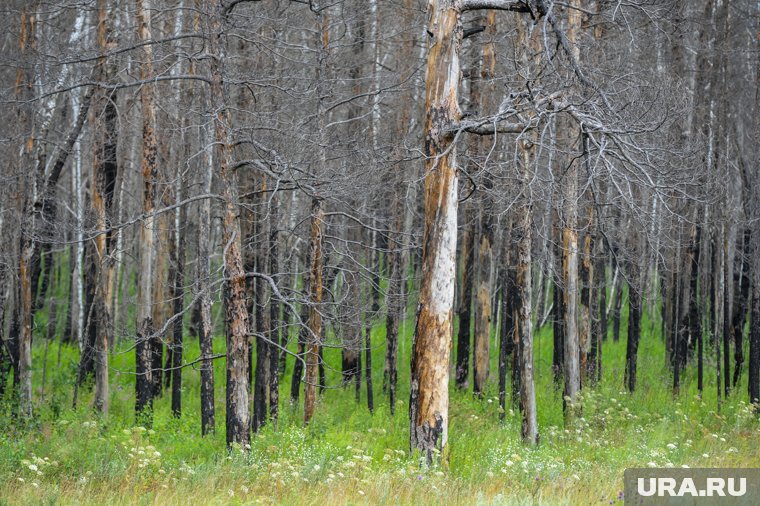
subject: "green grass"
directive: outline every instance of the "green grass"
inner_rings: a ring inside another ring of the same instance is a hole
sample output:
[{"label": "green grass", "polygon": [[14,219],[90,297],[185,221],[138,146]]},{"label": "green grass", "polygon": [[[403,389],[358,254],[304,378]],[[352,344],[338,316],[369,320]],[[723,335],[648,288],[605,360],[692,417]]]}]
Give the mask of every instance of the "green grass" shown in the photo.
[{"label": "green grass", "polygon": [[[520,415],[508,409],[505,423],[499,423],[495,359],[491,365],[491,383],[482,401],[451,386],[448,466],[428,468],[408,454],[408,402],[409,356],[413,320],[409,317],[404,328],[399,357],[399,396],[395,417],[391,416],[387,398],[381,393],[385,329],[378,325],[372,332],[376,413],[370,415],[366,408],[366,392],[362,390],[362,404],[355,404],[353,389],[328,388],[320,398],[312,425],[303,429],[301,406],[290,406],[289,389],[293,361],[290,357],[280,393],[280,419],[276,428],[270,425],[253,438],[250,451],[226,451],[224,429],[224,360],[215,361],[217,433],[202,439],[200,432],[198,369],[184,369],[182,420],[172,418],[168,394],[156,401],[153,429],[134,427],[134,355],[122,341],[111,358],[111,413],[106,421],[93,414],[91,389],[82,390],[78,410],[70,408],[79,350],[64,346],[57,365],[57,343],[48,351],[46,389],[40,390],[43,349],[41,336],[34,347],[36,419],[32,426],[17,427],[7,411],[0,416],[0,504],[430,504],[618,504],[624,468],[637,466],[760,467],[760,423],[746,403],[746,380],[717,411],[714,354],[708,345],[704,398],[697,397],[695,366],[686,371],[680,397],[672,399],[670,371],[664,360],[664,344],[645,319],[639,354],[638,390],[630,396],[623,389],[625,340],[604,342],[604,378],[598,386],[583,393],[583,415],[572,430],[564,430],[561,397],[553,385],[551,370],[552,342],[550,325],[543,328],[535,340],[538,416],[541,444],[535,449],[524,448],[519,439]],[[326,348],[328,384],[340,383],[340,351]],[[188,340],[186,358],[199,356],[197,341]],[[216,339],[215,348],[223,352],[223,339]]]}]

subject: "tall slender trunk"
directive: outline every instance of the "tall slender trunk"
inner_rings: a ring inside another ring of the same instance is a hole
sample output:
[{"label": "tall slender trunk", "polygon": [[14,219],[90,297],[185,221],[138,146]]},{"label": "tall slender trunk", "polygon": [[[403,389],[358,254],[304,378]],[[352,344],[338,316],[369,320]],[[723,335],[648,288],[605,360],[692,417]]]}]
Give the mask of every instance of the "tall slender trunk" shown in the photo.
[{"label": "tall slender trunk", "polygon": [[304,423],[308,424],[313,416],[316,402],[318,375],[318,369],[320,358],[322,322],[321,317],[321,307],[323,288],[323,259],[322,242],[324,215],[321,201],[317,198],[313,198],[311,211],[310,258],[309,308],[308,319],[308,332],[305,355],[306,364],[304,394]]},{"label": "tall slender trunk", "polygon": [[612,291],[614,300],[613,305],[613,341],[618,342],[620,338],[621,316],[622,306],[624,294],[623,283],[618,277],[617,279],[617,283],[613,283]]},{"label": "tall slender trunk", "polygon": [[[106,416],[109,408],[108,360],[109,344],[112,338],[111,299],[111,276],[113,263],[110,256],[113,246],[110,232],[104,232],[108,227],[108,213],[112,207],[114,187],[116,176],[116,125],[117,119],[113,96],[106,98],[102,92],[97,92],[98,105],[103,107],[103,117],[102,132],[93,121],[93,126],[96,130],[96,139],[93,156],[91,187],[91,204],[96,220],[96,229],[102,232],[95,237],[95,279],[97,291],[94,301],[93,316],[96,326],[94,353],[95,383],[95,408]],[[108,36],[107,25],[108,6],[106,0],[98,0],[98,45],[102,55],[106,53]],[[98,80],[104,80],[106,76],[106,61],[104,55],[98,61]]]},{"label": "tall slender trunk", "polygon": [[629,287],[629,318],[627,342],[626,355],[625,380],[626,386],[629,392],[635,392],[636,382],[638,346],[640,337],[641,302],[640,287]]},{"label": "tall slender trunk", "polygon": [[390,414],[395,415],[397,383],[397,363],[399,328],[400,318],[402,310],[401,306],[403,297],[402,288],[402,278],[398,237],[401,232],[402,207],[398,197],[399,188],[394,199],[394,236],[389,239],[388,261],[390,269],[390,277],[386,300],[387,304],[386,339],[386,350],[384,380],[384,386],[387,375],[387,389],[389,397]]},{"label": "tall slender trunk", "polygon": [[536,401],[533,367],[532,299],[532,211],[529,186],[531,175],[533,140],[523,140],[520,147],[522,152],[521,197],[522,202],[516,213],[515,234],[517,242],[516,275],[516,320],[515,325],[519,343],[520,389],[520,405],[522,413],[521,435],[524,443],[532,446],[538,444],[538,431]]},{"label": "tall slender trunk", "polygon": [[736,387],[741,377],[744,362],[743,349],[744,325],[750,298],[749,257],[750,247],[750,235],[749,228],[746,228],[739,239],[741,247],[736,256],[736,261],[734,271],[734,304],[732,316],[732,324],[731,332],[734,342],[734,358],[735,362],[733,380],[733,386]]},{"label": "tall slender trunk", "polygon": [[[255,433],[265,425],[268,411],[267,404],[270,387],[270,374],[271,354],[275,351],[270,344],[271,332],[270,312],[267,307],[267,303],[271,304],[272,300],[268,300],[268,285],[264,279],[256,278],[254,283],[255,297],[255,322],[256,334],[255,338],[256,350],[255,379],[253,397],[253,412],[252,427]],[[255,219],[256,234],[259,244],[255,247],[256,263],[256,271],[265,272],[269,263],[268,255],[269,251],[268,242],[269,229],[267,221],[267,182],[264,175],[257,187],[260,192]]]},{"label": "tall slender trunk", "polygon": [[[198,297],[199,315],[198,334],[201,358],[200,374],[201,434],[206,435],[215,431],[215,404],[214,395],[215,387],[213,363],[213,327],[211,311],[212,307],[212,297],[210,283],[210,248],[211,216],[211,200],[207,198],[201,201],[199,209],[198,220],[196,290]],[[213,158],[210,146],[204,154],[203,161],[206,167],[201,167],[202,175],[202,183],[198,191],[208,195],[212,188],[213,166]],[[204,134],[202,137],[211,137]]]},{"label": "tall slender trunk", "polygon": [[[592,351],[594,335],[593,328],[594,314],[592,310],[594,306],[593,299],[595,294],[593,284],[593,266],[592,259],[593,239],[592,234],[593,226],[593,208],[590,202],[587,206],[584,227],[585,231],[583,235],[580,268],[580,324],[579,337],[581,385],[584,386],[593,381],[593,360]],[[586,140],[584,135],[584,160],[586,160]]]},{"label": "tall slender trunk", "polygon": [[239,212],[237,179],[232,167],[232,142],[229,130],[229,115],[223,80],[223,63],[225,54],[224,7],[216,0],[210,0],[210,32],[208,41],[211,77],[210,95],[215,141],[215,163],[221,186],[221,195],[224,206],[222,216],[222,232],[224,271],[224,294],[227,360],[226,367],[226,440],[228,446],[238,444],[245,448],[250,442],[249,384],[248,377],[249,317],[245,301],[246,276],[243,266]]},{"label": "tall slender trunk", "polygon": [[[603,242],[597,234],[594,241],[596,255],[594,271],[594,287],[596,294],[593,300],[592,315],[594,318],[594,331],[592,336],[592,340],[593,376],[592,381],[596,383],[600,382],[602,378],[602,360],[604,340],[606,339],[607,329],[606,307],[607,303],[606,284],[606,275],[605,271],[606,261],[604,254],[604,249]],[[598,234],[598,227],[595,232]]]},{"label": "tall slender trunk", "polygon": [[[299,328],[296,357],[291,382],[291,404],[297,404],[300,394],[300,387],[305,366],[305,360],[306,346],[309,339],[309,329],[308,324]],[[308,301],[301,304],[300,322],[308,322],[310,310]],[[308,295],[310,293],[311,279],[311,274],[308,269],[304,274],[302,279],[304,292]]]},{"label": "tall slender trunk", "polygon": [[[476,280],[475,299],[474,344],[475,350],[474,371],[474,393],[481,396],[484,391],[488,380],[490,363],[490,338],[492,307],[491,302],[493,293],[494,275],[493,244],[494,238],[492,190],[493,192],[493,182],[489,171],[485,170],[483,177],[482,203],[479,214],[479,230],[477,260],[477,277],[474,272],[472,277]],[[480,77],[481,83],[476,80],[471,85],[472,104],[477,104],[483,112],[492,109],[491,96],[495,94],[490,82],[494,78],[496,62],[494,45],[493,41],[496,35],[496,11],[490,10],[486,12],[485,27],[485,34],[487,41],[483,44]],[[496,139],[483,138],[478,140],[477,154],[482,155],[488,153]],[[491,93],[482,93],[482,88]]]},{"label": "tall slender trunk", "polygon": [[464,389],[468,387],[471,337],[471,314],[474,268],[474,254],[475,234],[470,224],[471,215],[469,203],[464,203],[462,212],[464,225],[461,250],[462,261],[461,266],[461,285],[458,315],[457,350],[455,380],[457,387]]},{"label": "tall slender trunk", "polygon": [[562,252],[561,231],[558,213],[554,213],[554,223],[553,230],[554,234],[553,277],[553,307],[552,311],[553,327],[553,346],[552,369],[555,388],[559,389],[563,385],[564,371],[564,283],[564,276],[562,266]]},{"label": "tall slender trunk", "polygon": [[[563,210],[562,250],[563,256],[562,264],[565,284],[563,296],[564,314],[564,393],[565,421],[566,425],[571,424],[579,408],[577,397],[581,387],[580,368],[580,338],[578,328],[578,297],[579,293],[578,272],[578,211],[577,207],[578,195],[578,161],[571,158],[562,184]],[[580,50],[576,40],[581,27],[581,11],[571,8],[567,15],[567,37],[576,62],[580,60]],[[577,150],[576,146],[580,138],[579,128],[571,117],[564,117],[559,127],[563,129],[565,144],[573,151]],[[577,0],[570,3],[577,7],[579,3]]]},{"label": "tall slender trunk", "polygon": [[698,356],[698,390],[701,394],[703,387],[703,372],[702,337],[701,316],[699,312],[698,287],[699,267],[701,229],[697,227],[695,232],[693,256],[691,254],[690,298],[689,311],[688,319],[689,317],[690,338],[692,342],[696,341]]},{"label": "tall slender trunk", "polygon": [[[151,352],[151,343],[155,340],[152,313],[152,294],[155,234],[154,226],[155,220],[153,214],[156,195],[155,183],[157,176],[157,144],[155,132],[155,119],[154,86],[148,84],[139,89],[142,109],[142,154],[143,198],[142,209],[144,217],[140,232],[140,263],[138,293],[136,360],[136,413],[139,420],[149,424],[152,418],[153,393],[153,382]],[[138,31],[140,41],[150,41],[152,38],[150,25],[152,8],[150,0],[135,0]],[[140,76],[144,81],[153,77],[153,57],[151,44],[144,44],[143,49],[143,60],[140,69]]]},{"label": "tall slender trunk", "polygon": [[[365,356],[365,377],[367,393],[367,406],[370,413],[374,412],[374,397],[372,371],[372,344],[371,339],[372,321],[370,313],[364,311]],[[370,239],[366,255],[367,265],[372,265],[372,255],[375,254],[374,233],[368,230],[368,235]],[[366,290],[366,300],[368,304],[371,303],[372,295],[372,288],[371,283]]]},{"label": "tall slender trunk", "polygon": [[512,225],[508,222],[503,232],[501,250],[500,282],[501,286],[501,320],[499,332],[499,368],[498,373],[499,395],[499,420],[504,421],[506,414],[507,373],[509,357],[514,351],[514,342],[513,338],[515,330],[514,306],[515,306],[513,270],[513,258],[511,245],[512,233]]},{"label": "tall slender trunk", "polygon": [[[321,306],[323,293],[324,259],[323,244],[324,222],[324,209],[321,197],[314,195],[311,202],[309,260],[310,281],[308,295],[309,304],[308,323],[308,331],[305,346],[304,424],[308,424],[314,414],[318,385],[323,388],[324,384],[324,371],[322,347],[322,325]],[[318,11],[319,38],[317,56],[317,116],[320,142],[319,165],[322,170],[326,170],[327,158],[327,132],[326,127],[327,113],[324,98],[326,91],[325,84],[330,46],[330,20],[326,11],[327,7],[323,6]]]},{"label": "tall slender trunk", "polygon": [[[270,220],[269,227],[269,273],[273,276],[278,274],[279,266],[279,199],[275,192],[272,197],[269,213]],[[275,426],[279,415],[279,369],[280,347],[270,343],[269,386],[269,414],[272,422]],[[280,301],[271,296],[270,301],[269,314],[270,338],[272,343],[281,343],[280,334],[283,327],[280,316],[282,305]]]},{"label": "tall slender trunk", "polygon": [[[186,235],[181,225],[187,222],[187,207],[184,205],[179,208],[175,218],[175,245],[176,251],[173,284],[173,315],[175,319],[173,323],[172,354],[171,370],[166,372],[171,378],[171,408],[173,415],[178,418],[181,416],[182,392],[182,367],[184,346],[183,337],[184,328],[183,323],[184,300],[185,296],[184,286]],[[184,196],[184,181],[181,173],[178,169],[176,199],[179,202]]]}]

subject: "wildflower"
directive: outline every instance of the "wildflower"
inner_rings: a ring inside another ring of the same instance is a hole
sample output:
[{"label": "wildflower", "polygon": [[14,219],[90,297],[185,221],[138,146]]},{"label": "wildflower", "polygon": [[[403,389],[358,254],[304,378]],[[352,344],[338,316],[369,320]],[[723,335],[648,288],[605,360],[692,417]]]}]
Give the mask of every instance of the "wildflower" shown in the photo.
[{"label": "wildflower", "polygon": [[672,443],[669,443],[666,445],[668,449],[673,450],[677,449],[676,448],[676,445]]},{"label": "wildflower", "polygon": [[314,470],[316,472],[320,470],[322,468],[318,465],[314,465],[313,471]]},{"label": "wildflower", "polygon": [[657,466],[658,465],[654,462],[651,462],[651,461],[647,463],[647,466],[650,468],[656,468]]},{"label": "wildflower", "polygon": [[705,453],[703,453],[702,456],[704,458],[709,458],[709,454]]},{"label": "wildflower", "polygon": [[38,471],[38,469],[37,465],[33,464],[31,464],[28,466],[29,470],[30,470],[34,472]]},{"label": "wildflower", "polygon": [[506,466],[510,467],[514,465],[514,462],[512,460],[508,460],[505,462]]},{"label": "wildflower", "polygon": [[365,495],[364,491],[360,490],[358,491],[359,495],[363,495],[361,496]]},{"label": "wildflower", "polygon": [[39,488],[39,483],[35,481],[36,482],[32,482],[31,485],[35,488]]}]

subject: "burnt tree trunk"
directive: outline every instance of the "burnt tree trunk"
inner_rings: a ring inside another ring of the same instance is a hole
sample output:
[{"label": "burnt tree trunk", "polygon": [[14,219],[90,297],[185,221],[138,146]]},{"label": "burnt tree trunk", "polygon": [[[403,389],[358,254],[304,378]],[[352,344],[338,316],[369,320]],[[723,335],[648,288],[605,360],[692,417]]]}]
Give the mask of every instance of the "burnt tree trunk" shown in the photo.
[{"label": "burnt tree trunk", "polygon": [[465,203],[462,214],[464,219],[463,241],[461,250],[462,260],[461,286],[458,316],[457,348],[455,382],[459,388],[466,389],[468,385],[471,335],[471,316],[474,263],[474,241],[475,235],[469,222],[470,218],[469,205]]},{"label": "burnt tree trunk", "polygon": [[[138,291],[136,359],[136,399],[135,410],[139,422],[150,424],[152,419],[153,393],[153,380],[151,354],[153,341],[155,340],[152,315],[152,292],[154,259],[155,219],[153,214],[156,195],[157,161],[157,144],[155,132],[156,119],[155,115],[154,86],[147,84],[140,89],[140,96],[142,111],[142,157],[143,197],[142,210],[145,217],[140,230],[140,265]],[[142,42],[152,40],[150,25],[151,8],[149,0],[136,0],[136,13],[139,38]],[[146,80],[153,77],[153,57],[151,44],[144,44],[143,49],[143,61],[139,71],[141,79]]]},{"label": "burnt tree trunk", "polygon": [[449,363],[455,276],[458,181],[453,133],[446,132],[446,126],[459,120],[461,116],[457,97],[460,77],[459,54],[462,36],[459,2],[451,0],[432,0],[429,4],[429,19],[428,32],[431,36],[427,58],[424,139],[424,222],[421,282],[413,345],[410,393],[410,450],[420,450],[429,462],[436,452],[444,453],[448,437],[448,400]]},{"label": "burnt tree trunk", "polygon": [[236,177],[232,165],[232,146],[229,130],[229,114],[224,92],[222,69],[224,57],[224,11],[224,7],[216,0],[211,0],[209,46],[211,79],[210,96],[215,138],[215,160],[221,185],[221,195],[224,207],[222,214],[222,239],[224,246],[224,295],[227,361],[226,368],[226,440],[228,446],[238,444],[245,448],[250,441],[249,386],[248,377],[249,317],[245,300],[245,290],[246,276],[243,266]]},{"label": "burnt tree trunk", "polygon": [[318,381],[318,370],[321,359],[321,342],[322,322],[320,314],[323,290],[323,258],[322,243],[324,216],[324,212],[321,201],[317,198],[313,198],[311,214],[311,228],[309,252],[310,278],[308,297],[309,301],[309,307],[305,355],[306,367],[304,384],[304,423],[308,424],[314,413],[316,401]]},{"label": "burnt tree trunk", "polygon": [[630,393],[635,391],[637,375],[636,374],[638,347],[640,336],[641,300],[639,287],[629,287],[629,318],[627,342],[626,355],[625,380],[626,387]]},{"label": "burnt tree trunk", "polygon": [[735,265],[739,265],[734,271],[734,303],[731,326],[731,332],[734,342],[734,364],[733,387],[736,388],[742,373],[744,360],[743,349],[744,325],[750,298],[750,272],[749,267],[750,259],[749,255],[750,251],[750,232],[748,227],[743,233],[740,240],[741,247],[737,253]]}]

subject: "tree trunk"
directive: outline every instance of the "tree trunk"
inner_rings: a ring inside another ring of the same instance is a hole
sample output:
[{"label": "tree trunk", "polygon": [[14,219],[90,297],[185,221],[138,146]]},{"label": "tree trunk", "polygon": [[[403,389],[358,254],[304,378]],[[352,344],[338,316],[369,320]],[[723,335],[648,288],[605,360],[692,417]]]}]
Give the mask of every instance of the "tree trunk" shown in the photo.
[{"label": "tree trunk", "polygon": [[[201,432],[204,436],[215,431],[215,384],[213,364],[213,325],[211,312],[212,306],[212,298],[210,282],[210,247],[211,215],[211,201],[208,197],[200,202],[198,220],[196,289],[199,299],[197,303],[199,310],[198,336],[201,356],[200,376]],[[204,166],[202,170],[202,183],[198,191],[208,195],[212,188],[213,166],[212,150],[208,149],[203,158]]]},{"label": "tree trunk", "polygon": [[429,19],[428,32],[431,36],[427,58],[424,138],[425,168],[424,191],[424,223],[421,282],[412,356],[410,404],[410,450],[420,450],[430,462],[436,450],[443,453],[446,447],[448,435],[448,400],[449,362],[452,326],[457,230],[458,178],[456,170],[456,151],[453,145],[453,134],[446,132],[446,126],[459,120],[461,116],[458,103],[458,89],[460,76],[459,53],[462,37],[459,2],[448,0],[432,0],[429,4]]},{"label": "tree trunk", "polygon": [[474,268],[474,253],[475,235],[470,224],[471,215],[469,203],[464,203],[462,213],[464,226],[461,251],[462,260],[461,267],[461,284],[458,316],[457,349],[455,382],[458,388],[466,389],[468,385],[471,335],[471,314]]},{"label": "tree trunk", "polygon": [[475,304],[474,345],[475,349],[474,372],[474,393],[478,396],[482,395],[486,388],[489,372],[490,354],[491,300],[493,281],[493,253],[492,249],[493,235],[493,226],[489,210],[483,209],[481,213],[478,256],[478,271]]},{"label": "tree trunk", "polygon": [[[93,316],[97,327],[94,351],[95,381],[95,408],[104,415],[108,414],[109,389],[108,378],[108,359],[109,343],[112,338],[112,324],[110,307],[111,287],[109,274],[112,270],[111,250],[113,246],[109,232],[103,232],[96,236],[95,241],[96,282],[97,292],[95,297]],[[97,231],[104,231],[108,228],[107,219],[113,200],[113,194],[116,175],[116,112],[112,96],[107,99],[99,91],[98,96],[98,105],[104,105],[103,124],[104,132],[97,132],[93,158],[91,186],[91,202],[96,221]],[[108,34],[106,22],[108,9],[106,0],[98,0],[98,45],[102,55],[106,54]],[[101,56],[98,62],[99,79],[105,79],[105,56]],[[97,123],[93,122],[94,129]]]},{"label": "tree trunk", "polygon": [[[273,300],[268,300],[269,287],[264,279],[256,278],[254,283],[255,289],[255,298],[256,355],[255,376],[253,400],[253,412],[252,427],[254,432],[258,432],[266,423],[267,413],[267,402],[270,389],[270,373],[271,355],[274,351],[270,345],[271,333],[270,313],[267,309],[266,303],[272,304]],[[255,247],[256,261],[256,271],[264,272],[268,264],[268,242],[269,232],[266,220],[268,196],[266,196],[267,180],[263,177],[258,188],[260,192],[255,219],[256,234],[259,238],[259,244]]]},{"label": "tree trunk", "polygon": [[553,347],[552,368],[555,386],[558,390],[562,386],[564,375],[564,294],[564,276],[562,266],[563,253],[562,255],[561,229],[559,225],[559,216],[555,213],[554,218],[555,223],[553,227],[554,231],[554,250],[553,261],[554,259],[553,278],[553,308],[552,312],[553,320]]},{"label": "tree trunk", "polygon": [[515,233],[517,242],[516,283],[516,320],[515,325],[519,343],[520,364],[520,406],[523,413],[521,431],[523,442],[531,446],[537,445],[539,437],[538,433],[536,399],[533,371],[534,364],[533,356],[532,309],[532,209],[529,186],[533,153],[532,154],[535,139],[519,141],[523,160],[521,178],[522,202],[516,213]]},{"label": "tree trunk", "polygon": [[[365,357],[365,375],[367,394],[367,403],[368,411],[372,414],[374,411],[374,399],[372,369],[372,346],[371,339],[372,321],[370,313],[364,311]],[[367,265],[371,265],[373,254],[375,254],[375,246],[373,241],[374,235],[373,231],[367,230],[370,240],[370,244],[367,249],[366,255]],[[372,287],[371,283],[367,286],[365,299],[370,305],[372,297]]]},{"label": "tree trunk", "polygon": [[734,305],[732,317],[732,326],[731,333],[734,340],[734,358],[735,362],[733,380],[733,387],[736,388],[741,377],[744,362],[743,349],[744,325],[750,298],[750,280],[749,276],[750,250],[750,232],[748,227],[744,231],[740,240],[741,248],[736,256],[735,269],[734,272]]},{"label": "tree trunk", "polygon": [[641,299],[639,287],[633,287],[629,286],[629,318],[626,355],[625,379],[626,387],[630,393],[635,392],[636,382],[636,373],[638,346],[640,337]]},{"label": "tree trunk", "polygon": [[515,330],[514,307],[515,303],[512,261],[511,235],[512,228],[509,222],[503,231],[501,261],[502,265],[500,269],[501,287],[501,320],[499,332],[499,372],[499,420],[504,421],[506,414],[506,404],[507,374],[509,357],[514,351],[514,342],[513,338]]},{"label": "tree trunk", "polygon": [[[400,244],[397,239],[401,232],[402,208],[398,196],[394,196],[394,237],[390,237],[389,244],[388,261],[390,269],[390,277],[386,300],[387,307],[386,336],[386,350],[384,380],[384,386],[387,375],[387,387],[389,398],[391,416],[395,415],[397,383],[397,360],[400,316],[402,311],[401,305],[403,297],[402,288],[402,274],[400,270],[400,254],[399,250]],[[397,195],[400,190],[397,189]]]},{"label": "tree trunk", "polygon": [[[563,296],[564,314],[564,341],[563,345],[564,355],[564,379],[565,421],[566,425],[571,425],[579,407],[577,397],[581,387],[580,370],[580,340],[577,321],[579,288],[578,279],[578,234],[577,230],[578,212],[577,206],[578,196],[578,161],[571,158],[562,184],[563,210],[562,250],[563,256],[563,275],[565,283]],[[571,8],[568,12],[567,38],[571,46],[573,60],[577,62],[580,58],[580,50],[576,40],[581,27],[581,11]],[[571,151],[576,151],[580,130],[571,117],[564,117],[561,126],[565,131],[564,137],[566,145]],[[576,7],[578,2],[572,2]]]},{"label": "tree trunk", "polygon": [[[178,418],[181,416],[182,384],[182,368],[184,344],[183,328],[184,297],[185,299],[184,285],[186,234],[181,225],[187,222],[187,206],[181,206],[176,214],[175,230],[176,252],[173,285],[173,329],[171,370],[166,372],[171,378],[171,408],[173,415]],[[176,201],[180,201],[184,196],[184,181],[181,171],[177,170],[177,181]]]},{"label": "tree trunk", "polygon": [[[269,386],[269,413],[272,422],[275,426],[279,415],[279,374],[280,348],[270,343]],[[275,192],[272,197],[269,213],[270,220],[269,227],[269,271],[271,275],[276,275],[279,271],[279,235],[278,231],[279,225],[278,215],[279,207],[279,199]],[[281,320],[281,301],[271,297],[270,302],[269,313],[270,338],[273,343],[281,343],[280,332],[283,327]],[[284,327],[287,331],[288,326]]]},{"label": "tree trunk", "polygon": [[[136,360],[136,413],[139,421],[149,424],[152,417],[153,391],[153,380],[151,355],[152,343],[155,338],[152,317],[152,292],[154,256],[154,221],[155,183],[157,175],[157,146],[155,132],[155,118],[154,87],[149,84],[140,88],[143,121],[142,128],[143,147],[142,151],[143,201],[142,211],[145,217],[140,230],[140,262],[138,296]],[[152,39],[150,27],[151,6],[149,0],[136,0],[136,10],[139,39],[146,42]],[[140,71],[141,79],[153,78],[152,44],[145,44],[143,48],[143,60]]]},{"label": "tree trunk", "polygon": [[249,362],[248,349],[249,317],[245,300],[246,275],[243,266],[236,176],[232,166],[232,144],[229,129],[229,114],[224,89],[222,70],[224,58],[224,7],[216,0],[210,0],[211,31],[208,42],[211,65],[211,78],[210,95],[215,137],[215,160],[221,185],[221,195],[224,206],[222,217],[222,242],[224,246],[224,301],[225,309],[227,362],[226,367],[226,439],[228,447],[237,444],[244,448],[248,447],[250,439],[249,388],[248,374]]},{"label": "tree trunk", "polygon": [[321,200],[313,197],[311,214],[310,259],[309,308],[307,344],[306,349],[306,368],[304,394],[304,423],[308,424],[313,416],[316,402],[318,375],[318,369],[320,358],[322,322],[321,317],[321,307],[323,288],[323,258],[322,243],[324,216]]}]

